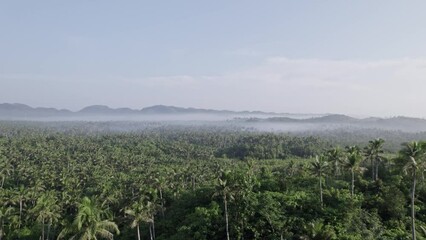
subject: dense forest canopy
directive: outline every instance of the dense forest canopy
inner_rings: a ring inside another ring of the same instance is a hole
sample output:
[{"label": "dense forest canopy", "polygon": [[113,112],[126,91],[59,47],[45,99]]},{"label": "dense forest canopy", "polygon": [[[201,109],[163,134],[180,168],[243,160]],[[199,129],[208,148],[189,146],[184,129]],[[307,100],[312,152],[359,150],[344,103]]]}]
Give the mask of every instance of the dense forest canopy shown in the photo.
[{"label": "dense forest canopy", "polygon": [[400,145],[409,137],[419,141],[422,136],[402,133],[398,139],[396,132],[370,131],[361,133],[340,131],[326,132],[319,134],[295,134],[252,131],[230,126],[183,125],[179,126],[154,123],[128,123],[60,122],[52,123],[30,122],[0,122],[0,239],[147,239],[383,239],[422,239],[426,237],[426,189],[424,179],[426,145],[420,141]]}]

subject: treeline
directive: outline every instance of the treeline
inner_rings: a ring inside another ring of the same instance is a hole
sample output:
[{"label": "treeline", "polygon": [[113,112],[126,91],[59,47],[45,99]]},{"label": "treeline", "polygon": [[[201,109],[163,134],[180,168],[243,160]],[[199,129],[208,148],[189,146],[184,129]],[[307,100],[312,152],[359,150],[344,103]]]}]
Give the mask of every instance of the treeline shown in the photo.
[{"label": "treeline", "polygon": [[[297,136],[281,133],[273,133],[245,131],[237,127],[225,127],[210,125],[193,126],[175,125],[170,126],[156,123],[124,123],[122,129],[118,130],[120,125],[113,122],[99,122],[95,123],[87,122],[56,122],[50,125],[46,123],[30,122],[16,123],[10,122],[0,122],[0,133],[4,136],[21,138],[37,134],[41,136],[46,136],[50,139],[60,138],[64,134],[92,142],[107,141],[111,144],[120,144],[122,138],[127,138],[126,144],[138,145],[142,143],[146,151],[158,158],[174,156],[174,158],[189,159],[231,158],[244,159],[284,159],[292,157],[308,158],[316,155],[331,146],[328,142],[323,140],[319,137],[305,136]],[[123,130],[129,126],[139,126],[137,130],[128,132]]]},{"label": "treeline", "polygon": [[339,129],[325,130],[309,131],[295,132],[291,134],[294,136],[314,136],[328,142],[333,145],[347,146],[348,145],[357,145],[361,147],[365,147],[368,143],[369,140],[374,139],[379,137],[387,140],[386,141],[383,147],[385,151],[394,153],[398,152],[401,147],[402,143],[413,141],[420,141],[426,139],[426,132],[408,132],[392,130],[375,129],[337,128]]},{"label": "treeline", "polygon": [[281,134],[257,133],[205,128],[187,128],[173,129],[161,126],[138,132],[122,133],[104,133],[84,131],[78,126],[59,131],[37,125],[0,124],[0,239],[142,239],[382,239],[411,239],[414,232],[418,240],[425,236],[426,218],[426,188],[423,179],[426,145],[416,142],[404,145],[399,153],[392,155],[383,151],[384,141],[379,139],[365,143],[365,149],[355,146],[344,148],[332,147],[318,137],[298,137]]}]

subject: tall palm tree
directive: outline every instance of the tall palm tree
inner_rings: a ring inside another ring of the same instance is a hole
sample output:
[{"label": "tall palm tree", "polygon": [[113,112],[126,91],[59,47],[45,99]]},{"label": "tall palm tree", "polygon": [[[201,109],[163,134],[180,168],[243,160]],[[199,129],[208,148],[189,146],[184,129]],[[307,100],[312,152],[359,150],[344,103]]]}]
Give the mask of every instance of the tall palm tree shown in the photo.
[{"label": "tall palm tree", "polygon": [[326,155],[328,160],[328,161],[332,163],[332,170],[334,174],[335,178],[336,177],[341,174],[341,164],[343,160],[344,154],[344,153],[340,147],[336,147],[327,151]]},{"label": "tall palm tree", "polygon": [[[49,239],[50,231],[52,225],[58,222],[61,216],[60,213],[61,210],[56,197],[53,192],[49,192],[44,194],[39,198],[38,197],[35,207],[30,211],[37,216],[35,220],[42,225],[42,232],[41,239],[46,240],[44,239]],[[47,235],[45,235],[45,227],[47,223]]]},{"label": "tall palm tree", "polygon": [[120,233],[117,225],[113,222],[109,220],[104,219],[108,215],[106,211],[102,209],[100,209],[94,201],[87,197],[84,197],[78,207],[78,212],[76,217],[71,226],[68,227],[62,230],[57,239],[62,239],[69,235],[73,235],[68,239],[91,240],[95,240],[99,238],[104,239],[108,239],[112,240],[115,233],[119,234]]},{"label": "tall palm tree", "polygon": [[0,156],[0,179],[1,183],[0,184],[0,188],[3,188],[5,183],[6,177],[10,176],[13,170],[13,165],[8,161]]},{"label": "tall palm tree", "polygon": [[225,218],[226,238],[228,240],[230,240],[229,227],[228,201],[233,200],[234,196],[233,190],[230,185],[229,179],[230,171],[221,171],[221,175],[218,179],[218,182],[216,187],[216,191],[214,195],[215,196],[221,196],[223,201],[224,206]]},{"label": "tall palm tree", "polygon": [[426,149],[426,142],[418,142],[414,141],[414,142],[404,144],[403,148],[400,152],[400,158],[404,161],[403,170],[404,173],[412,177],[411,198],[411,209],[412,231],[412,239],[415,240],[416,238],[415,213],[415,192],[416,188],[417,174],[425,169],[426,165],[425,157]]},{"label": "tall palm tree", "polygon": [[376,181],[378,178],[378,171],[380,162],[382,162],[383,158],[380,154],[383,153],[383,146],[385,142],[383,139],[379,138],[374,140],[369,141],[369,144],[364,149],[365,154],[368,160],[370,160],[371,164],[371,172],[373,181]]},{"label": "tall palm tree", "polygon": [[23,214],[25,202],[26,201],[28,197],[28,193],[27,188],[26,190],[22,184],[19,188],[14,191],[13,201],[18,204],[19,204],[19,228],[21,227],[22,223]]},{"label": "tall palm tree", "polygon": [[355,177],[354,179],[355,172],[359,171],[361,170],[359,166],[360,163],[362,159],[359,148],[356,146],[352,146],[347,148],[348,156],[347,154],[346,160],[344,163],[344,167],[350,171],[351,173],[351,194],[352,198],[354,194],[354,189]]},{"label": "tall palm tree", "polygon": [[13,213],[14,209],[12,207],[4,205],[5,206],[0,206],[0,240],[2,240],[4,235],[5,235],[5,225],[6,219],[13,215]]},{"label": "tall palm tree", "polygon": [[323,197],[322,182],[322,178],[326,171],[328,167],[328,162],[324,159],[327,158],[323,155],[319,155],[321,156],[316,156],[315,162],[312,162],[310,168],[311,173],[319,179],[320,198],[321,206],[323,205]]},{"label": "tall palm tree", "polygon": [[[145,222],[151,224],[154,222],[154,218],[155,206],[150,200],[145,203],[141,201],[134,203],[131,207],[131,208],[125,210],[125,213],[132,217],[133,219],[132,223],[131,224],[131,228],[137,228],[137,234],[138,240],[140,240],[141,239],[140,234],[140,224],[141,222]],[[151,232],[151,239],[153,239],[153,235]]]},{"label": "tall palm tree", "polygon": [[161,211],[161,215],[164,219],[165,211],[165,201],[163,196],[163,192],[168,186],[167,180],[165,176],[160,174],[162,174],[163,173],[158,173],[156,177],[155,175],[153,178],[153,184],[156,188],[159,194],[160,207]]}]

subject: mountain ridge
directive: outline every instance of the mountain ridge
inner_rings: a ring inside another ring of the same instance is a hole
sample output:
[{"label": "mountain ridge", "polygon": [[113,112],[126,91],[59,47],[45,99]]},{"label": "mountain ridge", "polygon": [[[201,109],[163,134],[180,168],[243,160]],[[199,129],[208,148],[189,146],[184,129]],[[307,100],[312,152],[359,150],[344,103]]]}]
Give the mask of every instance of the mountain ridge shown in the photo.
[{"label": "mountain ridge", "polygon": [[[356,118],[341,114],[299,114],[281,113],[257,111],[242,111],[220,110],[197,108],[187,107],[189,108],[163,105],[154,105],[140,109],[122,108],[114,108],[104,105],[93,105],[87,106],[77,111],[73,111],[66,109],[59,109],[47,107],[32,107],[28,105],[20,103],[0,103],[0,119],[13,119],[62,117],[109,116],[135,116],[176,115],[216,115],[229,116],[241,122],[256,123],[256,122],[271,123],[326,124],[371,124],[391,125],[400,124],[405,126],[416,125],[426,126],[426,119],[401,116],[386,118],[373,117],[361,118]],[[296,114],[299,118],[295,118]]]},{"label": "mountain ridge", "polygon": [[267,112],[259,111],[242,111],[220,110],[197,108],[188,107],[190,108],[162,105],[155,105],[147,107],[141,109],[121,108],[112,108],[108,106],[104,105],[90,105],[83,108],[77,111],[72,111],[65,109],[61,109],[41,107],[32,107],[24,104],[18,103],[0,103],[0,116],[9,113],[18,113],[30,115],[39,112],[63,113],[76,114],[82,114],[86,115],[95,114],[97,115],[102,114],[111,114],[115,115],[126,114],[246,114],[269,115],[281,115],[282,113]]}]

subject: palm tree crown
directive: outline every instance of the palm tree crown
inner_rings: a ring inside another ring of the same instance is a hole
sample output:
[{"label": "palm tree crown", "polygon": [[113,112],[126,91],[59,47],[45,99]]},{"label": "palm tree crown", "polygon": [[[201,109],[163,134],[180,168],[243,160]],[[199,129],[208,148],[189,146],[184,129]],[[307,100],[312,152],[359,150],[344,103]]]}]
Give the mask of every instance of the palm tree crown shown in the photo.
[{"label": "palm tree crown", "polygon": [[58,237],[58,239],[62,239],[69,234],[73,234],[70,239],[89,240],[94,240],[98,238],[105,239],[113,239],[113,232],[119,234],[119,230],[117,225],[113,222],[108,220],[101,220],[107,216],[107,212],[99,208],[96,203],[89,198],[88,197],[84,197],[79,205],[78,210],[77,216],[74,221],[70,227],[63,230]]}]

